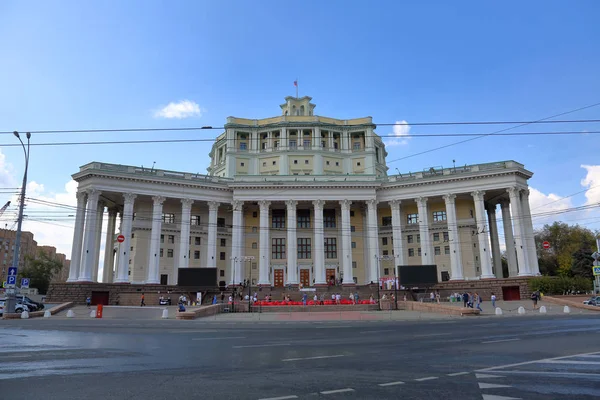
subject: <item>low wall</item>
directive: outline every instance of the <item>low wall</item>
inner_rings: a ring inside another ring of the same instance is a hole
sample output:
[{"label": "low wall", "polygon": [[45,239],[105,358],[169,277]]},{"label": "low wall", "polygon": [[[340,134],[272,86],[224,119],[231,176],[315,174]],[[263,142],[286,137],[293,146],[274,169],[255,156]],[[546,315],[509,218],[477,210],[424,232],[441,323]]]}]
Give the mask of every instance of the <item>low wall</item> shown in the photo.
[{"label": "low wall", "polygon": [[399,301],[398,304],[399,309],[414,311],[426,312],[442,314],[447,315],[455,315],[466,316],[479,315],[480,311],[476,309],[453,306],[435,303],[430,303],[410,301],[402,302]]},{"label": "low wall", "polygon": [[[47,310],[52,316],[66,309],[73,307],[73,302],[68,302],[56,306]],[[4,313],[2,319],[21,319],[21,314],[19,313]],[[29,315],[30,318],[43,317],[46,310],[42,310],[40,311],[30,312]]]},{"label": "low wall", "polygon": [[[582,301],[576,301],[564,298],[558,297],[549,296],[545,295],[547,296],[543,296],[542,301],[560,305],[568,305],[569,307],[582,309],[600,312],[600,306],[596,306],[588,305],[583,304]],[[589,298],[590,296],[586,297]]]},{"label": "low wall", "polygon": [[[278,306],[259,306],[253,307],[254,312],[268,313],[273,312],[329,312],[352,311],[378,311],[378,306],[374,304],[360,304],[358,305],[324,305],[300,306],[296,305],[288,306],[284,305]],[[247,311],[247,307],[242,310]]]},{"label": "low wall", "polygon": [[110,319],[162,319],[163,310],[168,308],[164,306],[140,307],[138,306],[104,306],[103,308],[102,317]]},{"label": "low wall", "polygon": [[226,305],[222,304],[215,304],[217,305],[203,306],[197,309],[189,310],[184,311],[186,312],[181,312],[177,311],[176,315],[176,319],[183,320],[192,320],[198,318],[212,316],[222,312]]},{"label": "low wall", "polygon": [[528,285],[529,277],[521,278],[491,279],[475,280],[453,281],[449,281],[436,284],[432,289],[439,290],[443,297],[455,292],[461,293],[468,292],[476,292],[485,299],[490,299],[492,293],[496,294],[497,300],[504,300],[502,287],[513,287],[518,286],[521,300],[529,299],[532,292]]}]

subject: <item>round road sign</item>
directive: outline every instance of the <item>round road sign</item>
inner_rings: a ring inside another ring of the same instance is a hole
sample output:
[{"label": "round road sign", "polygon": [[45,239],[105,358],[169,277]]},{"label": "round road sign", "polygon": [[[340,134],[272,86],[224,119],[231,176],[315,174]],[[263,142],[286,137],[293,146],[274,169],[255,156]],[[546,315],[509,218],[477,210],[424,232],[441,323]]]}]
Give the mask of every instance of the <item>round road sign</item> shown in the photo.
[{"label": "round road sign", "polygon": [[549,249],[550,247],[550,243],[548,241],[544,241],[542,244],[544,249]]},{"label": "round road sign", "polygon": [[120,243],[124,242],[125,238],[123,235],[119,235],[117,238],[117,241]]}]

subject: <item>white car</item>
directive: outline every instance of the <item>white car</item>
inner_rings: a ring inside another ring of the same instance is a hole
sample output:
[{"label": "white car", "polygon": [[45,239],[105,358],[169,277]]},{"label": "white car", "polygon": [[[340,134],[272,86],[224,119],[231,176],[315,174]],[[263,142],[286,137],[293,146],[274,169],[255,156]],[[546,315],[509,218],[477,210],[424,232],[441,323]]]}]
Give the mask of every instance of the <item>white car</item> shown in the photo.
[{"label": "white car", "polygon": [[[30,311],[28,306],[23,304],[19,301],[17,301],[15,308],[15,312],[17,313],[21,313],[24,311]],[[0,299],[0,315],[3,315],[6,300],[7,299],[4,298]]]}]

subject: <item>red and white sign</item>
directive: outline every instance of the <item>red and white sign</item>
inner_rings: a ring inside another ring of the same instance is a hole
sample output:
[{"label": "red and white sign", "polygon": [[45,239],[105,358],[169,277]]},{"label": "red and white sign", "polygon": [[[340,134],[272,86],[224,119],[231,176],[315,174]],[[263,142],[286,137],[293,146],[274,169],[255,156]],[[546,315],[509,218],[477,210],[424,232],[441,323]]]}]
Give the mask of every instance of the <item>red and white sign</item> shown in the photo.
[{"label": "red and white sign", "polygon": [[542,244],[543,248],[545,249],[549,249],[550,247],[550,243],[548,241],[544,241]]},{"label": "red and white sign", "polygon": [[117,241],[120,243],[124,242],[125,238],[123,235],[119,235],[117,238]]}]

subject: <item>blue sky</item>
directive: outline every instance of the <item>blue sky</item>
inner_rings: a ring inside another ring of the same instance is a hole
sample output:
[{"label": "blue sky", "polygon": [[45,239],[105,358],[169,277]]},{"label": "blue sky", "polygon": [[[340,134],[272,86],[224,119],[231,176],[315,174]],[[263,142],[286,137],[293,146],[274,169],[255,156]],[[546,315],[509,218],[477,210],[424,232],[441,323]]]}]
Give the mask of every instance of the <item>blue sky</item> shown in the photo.
[{"label": "blue sky", "polygon": [[[599,3],[595,1],[465,2],[430,1],[414,2],[382,1],[368,2],[324,1],[283,2],[263,1],[179,1],[29,2],[5,1],[0,4],[0,131],[151,127],[222,126],[227,116],[260,118],[278,115],[283,97],[294,94],[293,80],[300,79],[300,95],[312,95],[317,114],[339,118],[372,116],[376,123],[444,121],[509,120],[534,120],[600,102]],[[390,171],[418,171],[433,166],[476,163],[512,159],[523,163],[536,174],[529,184],[540,192],[537,206],[587,188],[580,181],[585,178],[600,185],[600,142],[595,134],[570,137],[527,136],[487,138],[389,164]],[[158,168],[205,173],[211,143],[186,144],[34,147],[31,154],[30,180],[36,182],[32,192],[43,198],[69,200],[65,185],[77,168],[91,160],[149,166],[155,161]],[[33,142],[181,138],[210,138],[219,132],[202,131],[189,133],[141,133],[34,135]],[[23,162],[20,148],[0,146],[0,184],[6,186],[21,179]],[[389,161],[460,140],[455,138],[412,138],[405,145],[389,146]],[[201,109],[201,115],[183,119],[155,118],[155,112],[170,103],[191,100]],[[488,133],[505,126],[412,127],[409,133]],[[600,123],[539,125],[520,128],[514,131],[600,130]],[[553,204],[565,207],[600,198],[600,193],[592,191]],[[562,117],[566,119],[600,119],[600,106]],[[15,143],[13,135],[0,135],[0,144]],[[378,134],[392,134],[392,127],[379,126]],[[57,239],[59,247],[68,247],[70,239]],[[588,172],[581,165],[597,166]]]}]

